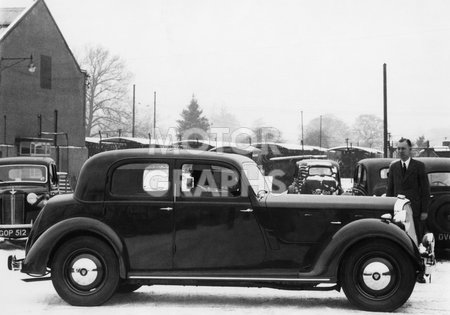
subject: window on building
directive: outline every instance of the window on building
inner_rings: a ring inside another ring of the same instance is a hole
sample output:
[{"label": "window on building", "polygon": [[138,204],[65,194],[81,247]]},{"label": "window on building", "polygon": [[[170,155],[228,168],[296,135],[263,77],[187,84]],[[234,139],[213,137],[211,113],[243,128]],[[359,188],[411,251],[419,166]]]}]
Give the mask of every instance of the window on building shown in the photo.
[{"label": "window on building", "polygon": [[40,68],[40,85],[42,89],[51,89],[52,87],[52,60],[50,56],[41,55]]}]

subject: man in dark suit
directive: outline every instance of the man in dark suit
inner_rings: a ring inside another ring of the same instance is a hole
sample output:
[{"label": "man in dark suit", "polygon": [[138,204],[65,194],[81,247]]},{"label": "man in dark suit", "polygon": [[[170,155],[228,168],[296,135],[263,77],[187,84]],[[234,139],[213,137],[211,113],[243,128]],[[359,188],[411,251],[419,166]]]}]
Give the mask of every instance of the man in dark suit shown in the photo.
[{"label": "man in dark suit", "polygon": [[427,218],[428,205],[430,194],[430,190],[428,178],[425,172],[425,167],[423,163],[411,158],[411,142],[409,139],[401,138],[398,143],[397,149],[400,160],[391,164],[389,171],[388,179],[387,196],[394,196],[403,195],[410,200],[413,213],[414,224],[419,243],[420,243],[424,234],[424,222]]}]

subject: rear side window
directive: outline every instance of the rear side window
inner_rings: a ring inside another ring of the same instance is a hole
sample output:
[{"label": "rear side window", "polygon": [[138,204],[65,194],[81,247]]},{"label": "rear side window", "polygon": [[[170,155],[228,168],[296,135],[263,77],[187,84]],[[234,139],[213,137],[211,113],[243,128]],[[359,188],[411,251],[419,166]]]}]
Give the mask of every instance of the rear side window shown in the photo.
[{"label": "rear side window", "polygon": [[165,163],[132,163],[118,166],[112,174],[111,189],[111,193],[114,195],[131,196],[139,196],[162,197],[167,195],[169,190],[169,165]]},{"label": "rear side window", "polygon": [[380,178],[383,179],[387,179],[389,174],[389,168],[382,168],[380,171]]}]

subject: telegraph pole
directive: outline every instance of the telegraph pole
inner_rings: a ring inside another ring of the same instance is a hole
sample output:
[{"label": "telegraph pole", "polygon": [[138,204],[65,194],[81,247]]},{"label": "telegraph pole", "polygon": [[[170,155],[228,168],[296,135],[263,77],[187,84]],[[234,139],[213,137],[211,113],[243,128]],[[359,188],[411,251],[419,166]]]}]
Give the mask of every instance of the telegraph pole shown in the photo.
[{"label": "telegraph pole", "polygon": [[303,125],[303,111],[301,111],[301,142],[302,150],[302,154],[304,154],[304,140]]},{"label": "telegraph pole", "polygon": [[135,84],[133,84],[133,99],[132,116],[132,136],[134,139],[135,135]]},{"label": "telegraph pole", "polygon": [[153,131],[153,137],[155,140],[156,134],[156,91],[154,91],[154,114]]},{"label": "telegraph pole", "polygon": [[383,98],[384,126],[384,133],[383,137],[384,149],[384,158],[388,158],[388,145],[387,116],[387,80],[386,67],[386,63],[384,63],[383,66]]},{"label": "telegraph pole", "polygon": [[320,121],[319,136],[319,147],[322,147],[322,115],[320,115]]}]

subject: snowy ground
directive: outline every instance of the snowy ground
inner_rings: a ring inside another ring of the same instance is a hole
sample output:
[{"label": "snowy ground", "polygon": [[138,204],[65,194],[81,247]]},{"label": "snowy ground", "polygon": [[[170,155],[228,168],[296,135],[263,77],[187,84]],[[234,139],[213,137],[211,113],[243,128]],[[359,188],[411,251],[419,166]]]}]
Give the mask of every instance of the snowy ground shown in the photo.
[{"label": "snowy ground", "polygon": [[[358,314],[367,313],[355,309],[347,300],[342,292],[331,291],[327,292],[289,291],[272,289],[242,288],[164,286],[151,286],[143,287],[134,293],[114,296],[108,303],[100,307],[83,308],[70,306],[60,299],[53,288],[51,281],[47,281],[27,283],[21,281],[26,275],[8,270],[6,263],[8,255],[14,254],[23,258],[23,251],[10,248],[2,248],[0,252],[0,300],[1,314],[9,315],[20,314],[33,314],[60,315],[81,314],[89,311],[89,315],[158,314],[215,314],[283,314]],[[442,260],[437,263],[432,279],[432,283],[422,284],[417,284],[412,295],[407,303],[395,312],[401,314],[450,314],[450,260]]]}]

